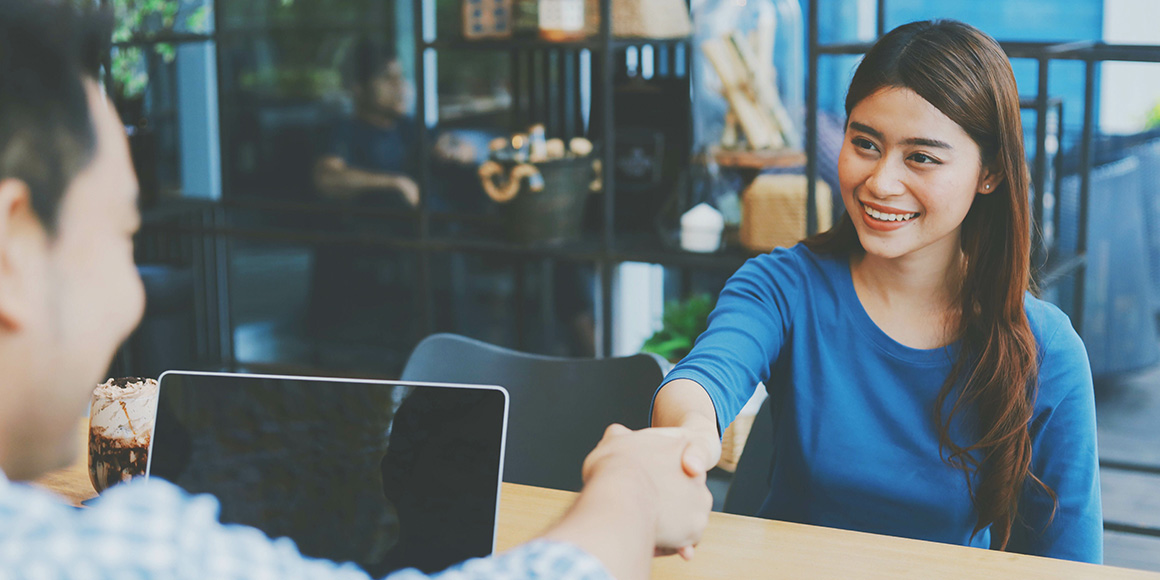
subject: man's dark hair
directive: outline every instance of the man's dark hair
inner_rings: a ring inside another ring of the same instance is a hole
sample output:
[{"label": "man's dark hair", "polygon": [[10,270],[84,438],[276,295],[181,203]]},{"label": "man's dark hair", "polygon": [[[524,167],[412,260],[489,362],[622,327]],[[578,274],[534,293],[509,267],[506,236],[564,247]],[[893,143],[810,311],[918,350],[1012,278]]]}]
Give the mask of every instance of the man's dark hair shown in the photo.
[{"label": "man's dark hair", "polygon": [[0,180],[19,179],[28,184],[33,209],[49,232],[54,232],[61,200],[76,175],[90,164],[95,153],[96,138],[83,81],[84,77],[96,78],[103,56],[108,54],[112,20],[110,11],[93,8],[91,2],[82,2],[87,8],[77,8],[73,0],[0,0]]},{"label": "man's dark hair", "polygon": [[366,87],[370,82],[383,73],[387,66],[398,58],[393,44],[384,40],[367,37],[359,39],[351,49],[348,64],[351,84],[357,87]]}]

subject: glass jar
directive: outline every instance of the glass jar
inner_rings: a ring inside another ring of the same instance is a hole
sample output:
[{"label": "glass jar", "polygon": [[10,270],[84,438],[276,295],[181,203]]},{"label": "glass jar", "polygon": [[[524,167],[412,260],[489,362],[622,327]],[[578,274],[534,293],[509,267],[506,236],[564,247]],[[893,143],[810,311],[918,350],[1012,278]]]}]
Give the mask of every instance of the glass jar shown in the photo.
[{"label": "glass jar", "polygon": [[[693,154],[689,207],[705,201],[714,205],[726,218],[726,243],[733,243],[741,218],[740,194],[758,174],[773,167],[794,168],[803,164],[804,122],[804,45],[801,10],[797,0],[695,0],[693,7],[694,32],[692,74]],[[730,78],[724,82],[722,72]]]},{"label": "glass jar", "polygon": [[539,0],[538,7],[539,34],[541,39],[551,42],[564,42],[580,40],[584,38],[586,25],[585,12],[585,0]]},{"label": "glass jar", "polygon": [[[801,149],[803,141],[804,99],[804,47],[801,10],[797,0],[701,0],[694,4],[693,95],[694,145],[699,152],[714,147],[753,149]],[[723,82],[720,69],[724,66],[730,83]]]}]

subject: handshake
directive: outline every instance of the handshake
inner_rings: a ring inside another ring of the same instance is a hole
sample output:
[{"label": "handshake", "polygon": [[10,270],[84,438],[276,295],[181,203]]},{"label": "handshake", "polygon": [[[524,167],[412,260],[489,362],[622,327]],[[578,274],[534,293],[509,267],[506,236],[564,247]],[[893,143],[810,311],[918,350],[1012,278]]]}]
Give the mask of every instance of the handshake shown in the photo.
[{"label": "handshake", "polygon": [[615,578],[648,578],[652,556],[675,554],[689,560],[708,522],[712,498],[706,486],[706,473],[719,455],[719,443],[705,441],[693,431],[682,428],[653,428],[636,431],[614,424],[607,428],[602,439],[583,463],[584,487],[578,499],[562,520],[545,534],[545,539],[571,542],[601,560]]}]

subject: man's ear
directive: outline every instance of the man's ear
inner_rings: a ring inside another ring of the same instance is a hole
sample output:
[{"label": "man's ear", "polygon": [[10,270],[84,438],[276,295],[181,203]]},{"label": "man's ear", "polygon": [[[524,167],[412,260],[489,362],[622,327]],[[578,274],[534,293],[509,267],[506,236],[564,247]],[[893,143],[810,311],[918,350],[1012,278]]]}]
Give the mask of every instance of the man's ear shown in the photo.
[{"label": "man's ear", "polygon": [[29,186],[22,180],[9,178],[0,180],[0,330],[15,331],[22,329],[28,322],[30,303],[30,278],[35,273],[29,268],[31,255],[34,244],[42,243],[45,233],[32,207]]},{"label": "man's ear", "polygon": [[996,191],[1004,179],[1003,174],[988,167],[984,166],[980,174],[976,189],[978,194],[986,195]]}]

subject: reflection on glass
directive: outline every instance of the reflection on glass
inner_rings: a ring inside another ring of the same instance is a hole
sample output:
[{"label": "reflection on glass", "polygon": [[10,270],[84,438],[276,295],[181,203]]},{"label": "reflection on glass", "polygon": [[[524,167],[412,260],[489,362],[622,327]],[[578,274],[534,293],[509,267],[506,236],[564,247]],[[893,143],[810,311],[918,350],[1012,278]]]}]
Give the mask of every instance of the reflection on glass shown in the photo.
[{"label": "reflection on glass", "polygon": [[[396,4],[377,0],[255,0],[223,2],[219,5],[219,53],[221,65],[222,145],[225,193],[230,196],[257,196],[278,200],[315,201],[321,198],[315,186],[315,167],[320,158],[328,155],[341,125],[356,117],[354,71],[349,70],[360,43],[371,43],[390,53],[410,42],[396,28]],[[412,83],[400,71],[399,80],[404,85]]]},{"label": "reflection on glass", "polygon": [[[590,263],[545,260],[529,263],[525,268],[515,269],[509,259],[454,253],[435,253],[432,258],[432,283],[435,303],[439,306],[434,314],[436,331],[457,333],[490,343],[518,350],[551,356],[594,357],[596,335],[595,316],[596,270]],[[512,316],[515,311],[536,312],[537,316]],[[519,284],[537,291],[525,294],[518,290]]]},{"label": "reflection on glass", "polygon": [[[371,376],[399,376],[408,354],[425,332],[418,312],[421,307],[416,258],[392,248],[362,248],[347,244],[297,244],[236,240],[231,245],[229,257],[230,310],[234,358],[243,365],[287,365],[296,369],[306,364],[346,375]],[[231,223],[244,227],[254,222],[286,231],[301,231],[324,219],[368,231],[373,223],[356,223],[322,212],[312,219],[296,215],[281,217],[258,212],[231,216]],[[379,228],[390,228],[379,219]]]},{"label": "reflection on glass", "polygon": [[181,173],[179,157],[178,97],[176,83],[178,65],[177,46],[170,44],[158,44],[145,47],[116,47],[113,52],[113,100],[125,125],[132,155],[141,190],[142,204],[148,205],[164,192],[181,191]]},{"label": "reflection on glass", "polygon": [[333,29],[355,27],[371,29],[383,23],[395,9],[394,3],[380,0],[229,0],[221,3],[220,7],[222,28],[228,30],[289,27],[294,28],[329,28]]},{"label": "reflection on glass", "polygon": [[113,37],[113,42],[123,42],[133,38],[157,36],[167,32],[202,34],[213,32],[214,23],[213,0],[110,0],[106,3],[112,5],[116,20]]}]

